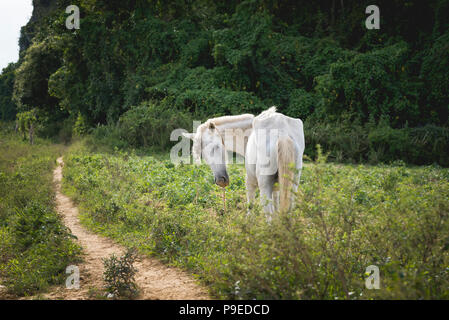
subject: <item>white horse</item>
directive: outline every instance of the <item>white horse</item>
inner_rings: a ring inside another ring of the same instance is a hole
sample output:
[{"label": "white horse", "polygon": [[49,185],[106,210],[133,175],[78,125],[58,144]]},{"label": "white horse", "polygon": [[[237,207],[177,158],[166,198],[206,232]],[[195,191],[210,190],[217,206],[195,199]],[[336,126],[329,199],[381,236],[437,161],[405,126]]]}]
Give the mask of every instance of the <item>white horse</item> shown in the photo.
[{"label": "white horse", "polygon": [[[260,201],[269,217],[275,210],[288,211],[291,205],[291,188],[296,191],[298,187],[302,165],[302,157],[305,145],[302,120],[291,118],[276,112],[276,108],[272,107],[256,117],[250,114],[246,114],[235,116],[228,116],[210,119],[198,127],[197,132],[192,134],[184,133],[185,136],[193,140],[193,156],[196,162],[201,162],[201,156],[210,167],[214,174],[216,184],[224,188],[230,183],[226,168],[226,151],[232,151],[245,157],[247,197],[248,205],[254,201],[257,185],[260,190]],[[291,163],[296,169],[296,174],[288,167]],[[279,191],[273,189],[275,182],[279,183]]]},{"label": "white horse", "polygon": [[[262,113],[253,120],[253,129],[247,144],[245,164],[246,168],[246,179],[247,199],[249,204],[253,202],[257,185],[260,190],[260,200],[269,219],[274,211],[287,211],[291,209],[292,203],[292,196],[291,189],[296,192],[298,188],[302,166],[302,159],[305,146],[303,127],[303,122],[299,119],[295,119],[276,112],[276,108],[272,107]],[[275,182],[279,184],[279,190],[274,189]],[[294,168],[289,168],[291,164]]]},{"label": "white horse", "polygon": [[255,116],[251,114],[243,114],[235,116],[226,116],[210,119],[198,127],[196,133],[183,133],[184,136],[193,140],[193,145],[192,152],[195,163],[201,163],[201,158],[203,158],[213,171],[216,184],[222,187],[226,187],[229,183],[229,177],[226,170],[227,156],[227,151],[232,151],[244,158],[245,154],[246,146],[248,138],[252,131],[252,124]]}]

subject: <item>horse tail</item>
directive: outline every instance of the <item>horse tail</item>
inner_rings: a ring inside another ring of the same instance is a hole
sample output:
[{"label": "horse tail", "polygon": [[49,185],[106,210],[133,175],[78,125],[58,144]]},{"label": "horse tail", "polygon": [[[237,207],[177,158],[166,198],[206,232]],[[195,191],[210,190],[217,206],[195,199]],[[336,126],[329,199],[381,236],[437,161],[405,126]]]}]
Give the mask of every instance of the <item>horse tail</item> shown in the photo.
[{"label": "horse tail", "polygon": [[280,211],[285,212],[289,210],[291,205],[290,201],[291,197],[290,197],[294,172],[289,168],[289,164],[295,162],[295,149],[293,141],[289,136],[280,136],[277,142],[277,149],[278,171],[279,182],[280,198]]}]

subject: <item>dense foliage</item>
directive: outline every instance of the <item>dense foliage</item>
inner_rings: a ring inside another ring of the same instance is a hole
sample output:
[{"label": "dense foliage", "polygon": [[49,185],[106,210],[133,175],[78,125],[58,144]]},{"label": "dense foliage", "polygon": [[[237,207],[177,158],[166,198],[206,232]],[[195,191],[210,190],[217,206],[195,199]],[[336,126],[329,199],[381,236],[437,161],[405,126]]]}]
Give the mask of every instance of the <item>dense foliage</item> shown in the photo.
[{"label": "dense foliage", "polygon": [[[339,165],[326,164],[318,151],[317,163],[307,163],[303,171],[300,192],[297,196],[297,208],[290,214],[275,216],[271,224],[267,223],[264,214],[255,206],[251,215],[247,217],[243,166],[235,164],[229,167],[231,184],[226,190],[226,212],[223,206],[221,189],[213,183],[213,176],[207,166],[174,165],[164,156],[151,156],[141,157],[119,151],[115,154],[92,153],[78,145],[65,159],[63,189],[79,202],[82,222],[94,230],[109,236],[130,247],[136,247],[143,253],[155,255],[172,264],[187,268],[211,288],[212,293],[220,298],[243,299],[366,299],[374,298],[392,299],[447,299],[449,295],[448,287],[449,239],[449,170],[431,166],[408,168],[400,161],[391,166]],[[365,289],[366,268],[371,265],[379,266],[381,285],[379,290]]]},{"label": "dense foliage", "polygon": [[13,91],[14,81],[14,71],[15,65],[11,63],[5,68],[3,70],[0,76],[0,120],[7,121],[14,120],[16,115],[16,107],[11,99]]},{"label": "dense foliage", "polygon": [[52,179],[52,170],[55,164],[55,159],[62,150],[61,146],[53,145],[39,139],[33,147],[22,141],[17,137],[6,133],[0,127],[0,278],[1,284],[6,286],[9,292],[16,295],[28,295],[45,290],[49,285],[62,284],[66,277],[65,271],[67,266],[78,261],[80,256],[80,248],[74,242],[70,232],[62,223],[60,218],[54,210],[54,195]]},{"label": "dense foliage", "polygon": [[[240,299],[292,299],[449,298],[449,219],[449,171],[438,166],[449,166],[449,0],[378,0],[381,30],[365,29],[367,0],[288,0],[172,1],[144,0],[33,0],[34,12],[30,22],[20,31],[20,60],[5,67],[0,76],[0,120],[16,121],[17,136],[0,133],[0,279],[12,294],[28,295],[62,281],[65,267],[79,257],[80,250],[54,211],[51,171],[61,147],[33,137],[33,133],[67,142],[73,137],[86,135],[91,151],[77,144],[65,159],[64,190],[79,202],[84,224],[146,254],[153,254],[172,264],[186,268],[199,277],[217,297]],[[295,211],[277,217],[269,225],[256,205],[251,216],[247,217],[243,168],[237,164],[229,167],[231,183],[226,192],[227,207],[223,207],[222,192],[214,184],[207,166],[174,165],[161,155],[137,157],[130,149],[166,149],[171,145],[170,132],[176,128],[192,129],[192,121],[225,114],[258,113],[274,104],[286,115],[303,119],[307,155],[318,160],[305,166]],[[123,288],[134,290],[131,263],[113,258],[106,262],[106,277],[110,292],[118,295]],[[368,265],[378,265],[381,273],[381,290],[366,290],[364,286],[365,270]],[[81,9],[81,29],[69,31],[65,26],[67,5],[75,4]],[[367,165],[327,165],[316,144],[320,144],[330,160]],[[405,162],[425,166],[418,168],[405,166]],[[113,154],[98,152],[105,148],[115,150]],[[24,143],[28,135],[34,146]],[[367,164],[388,163],[373,167]]]},{"label": "dense foliage", "polygon": [[[185,121],[170,121],[163,130],[154,130],[161,125],[144,119],[129,135],[119,127],[138,115],[152,114],[154,109],[172,109],[171,119],[185,113],[198,120],[221,114],[257,113],[274,104],[285,114],[303,119],[312,131],[320,130],[323,124],[337,126],[342,119],[359,122],[363,129],[368,121],[377,125],[382,119],[387,121],[393,135],[405,141],[410,136],[401,129],[419,127],[418,132],[429,132],[438,145],[447,145],[447,130],[449,111],[448,77],[449,67],[449,22],[444,18],[449,9],[449,0],[417,1],[376,1],[380,9],[381,30],[366,30],[365,25],[367,1],[329,0],[316,2],[300,1],[255,0],[218,2],[209,0],[175,1],[134,0],[122,1],[88,0],[67,1],[61,0],[34,0],[35,14],[28,25],[22,29],[20,62],[4,70],[0,79],[1,117],[11,119],[16,109],[20,112],[35,108],[39,111],[41,133],[54,136],[60,129],[67,138],[77,119],[83,119],[86,129],[105,125],[100,135],[109,135],[118,145],[167,147],[170,142],[168,132]],[[417,160],[412,149],[402,152],[394,152],[378,161],[387,161],[392,158],[414,163],[438,163],[447,165],[447,152],[442,160],[431,141],[419,153],[433,148],[434,153]],[[65,6],[69,3],[79,5],[81,12],[81,30],[65,29]],[[367,160],[367,153],[361,158],[341,157],[347,161]],[[314,141],[306,131],[306,141],[312,146]],[[14,75],[13,105],[11,101],[12,75]],[[393,149],[404,148],[394,144]],[[327,144],[320,141],[326,150]]]},{"label": "dense foliage", "polygon": [[375,164],[380,162],[389,163],[399,160],[420,165],[434,163],[444,166],[449,166],[449,128],[432,125],[411,128],[407,126],[395,129],[390,126],[388,121],[383,118],[376,124],[372,121],[362,124],[358,121],[343,118],[333,123],[328,123],[316,121],[305,122],[306,146],[306,154],[313,157],[316,155],[314,148],[319,143],[329,154],[329,160],[338,162],[365,163]]}]

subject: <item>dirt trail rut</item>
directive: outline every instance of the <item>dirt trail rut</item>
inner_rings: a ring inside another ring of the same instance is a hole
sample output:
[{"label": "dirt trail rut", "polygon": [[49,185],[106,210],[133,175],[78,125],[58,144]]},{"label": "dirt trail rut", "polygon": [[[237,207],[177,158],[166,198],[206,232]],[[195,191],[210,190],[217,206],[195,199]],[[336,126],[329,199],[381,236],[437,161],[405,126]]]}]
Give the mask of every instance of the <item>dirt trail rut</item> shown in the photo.
[{"label": "dirt trail rut", "polygon": [[[65,287],[57,288],[50,293],[45,295],[47,298],[60,299],[92,299],[92,288],[101,289],[104,284],[103,279],[103,258],[109,257],[111,254],[120,255],[125,251],[125,248],[109,239],[98,235],[89,231],[81,225],[78,216],[78,209],[69,198],[61,193],[61,186],[63,161],[62,157],[57,159],[58,165],[54,171],[54,181],[56,185],[56,198],[57,210],[62,217],[65,224],[78,239],[78,243],[82,246],[85,254],[84,261],[78,265],[80,272],[80,289],[66,289]],[[195,280],[185,272],[175,268],[168,267],[156,259],[140,256],[135,265],[138,270],[135,278],[140,290],[140,295],[137,299],[158,299],[162,300],[177,299],[209,299],[206,289],[197,284]]]}]

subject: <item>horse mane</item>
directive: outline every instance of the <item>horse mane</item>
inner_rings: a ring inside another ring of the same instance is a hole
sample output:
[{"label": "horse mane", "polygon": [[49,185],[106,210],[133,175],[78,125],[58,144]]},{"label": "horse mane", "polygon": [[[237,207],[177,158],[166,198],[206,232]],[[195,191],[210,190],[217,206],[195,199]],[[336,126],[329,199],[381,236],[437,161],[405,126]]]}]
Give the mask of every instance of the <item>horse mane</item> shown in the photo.
[{"label": "horse mane", "polygon": [[[216,126],[220,126],[235,122],[250,120],[254,118],[254,115],[250,114],[240,114],[242,115],[223,116],[209,119],[204,123],[197,128],[201,131],[208,127],[211,122],[213,122]],[[277,110],[277,106],[273,106],[268,109],[264,111],[259,115],[258,114],[257,118],[262,119],[267,118],[273,115]]]},{"label": "horse mane", "polygon": [[277,112],[277,107],[275,106],[273,106],[268,109],[264,111],[259,115],[256,117],[260,120],[265,119],[270,117]]},{"label": "horse mane", "polygon": [[251,114],[241,114],[243,115],[225,116],[219,117],[210,119],[205,122],[208,124],[212,121],[215,125],[219,126],[234,122],[242,121],[246,120],[251,119],[255,116]]}]

